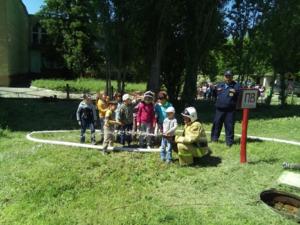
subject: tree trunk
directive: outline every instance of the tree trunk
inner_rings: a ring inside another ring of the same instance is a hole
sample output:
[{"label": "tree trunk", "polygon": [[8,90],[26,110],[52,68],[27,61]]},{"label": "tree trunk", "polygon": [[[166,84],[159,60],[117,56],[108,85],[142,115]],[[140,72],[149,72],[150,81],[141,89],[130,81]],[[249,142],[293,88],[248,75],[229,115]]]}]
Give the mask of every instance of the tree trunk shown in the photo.
[{"label": "tree trunk", "polygon": [[285,106],[286,104],[286,97],[287,99],[286,92],[285,76],[285,75],[282,71],[280,74],[280,98],[281,106]]},{"label": "tree trunk", "polygon": [[150,90],[156,93],[160,90],[160,83],[161,65],[161,61],[163,52],[162,43],[162,38],[156,41],[156,46],[154,50],[153,58],[151,59],[150,70],[150,74],[147,85],[147,90]]},{"label": "tree trunk", "polygon": [[192,105],[195,101],[196,94],[197,90],[197,79],[199,60],[198,55],[197,48],[192,49],[190,48],[188,53],[187,51],[186,66],[186,73],[184,79],[185,80],[182,98],[183,102],[188,105]]},{"label": "tree trunk", "polygon": [[270,92],[265,101],[266,104],[269,105],[271,104],[271,101],[273,96],[275,84],[276,76],[276,74],[278,73],[274,72],[272,84],[270,90]]}]

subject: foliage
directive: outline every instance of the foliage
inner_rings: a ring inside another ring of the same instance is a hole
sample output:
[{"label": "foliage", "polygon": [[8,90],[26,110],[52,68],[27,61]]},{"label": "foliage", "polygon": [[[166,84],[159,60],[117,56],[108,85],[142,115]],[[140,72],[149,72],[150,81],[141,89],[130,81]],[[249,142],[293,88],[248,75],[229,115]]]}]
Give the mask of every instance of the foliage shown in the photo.
[{"label": "foliage", "polygon": [[99,30],[99,25],[96,1],[73,0],[69,1],[51,0],[46,0],[44,6],[39,14],[41,18],[41,23],[46,30],[51,42],[53,42],[58,52],[62,54],[68,68],[74,72],[77,75],[83,76],[88,70],[97,69],[97,62],[102,61],[101,52],[98,46],[99,40],[98,36]]}]

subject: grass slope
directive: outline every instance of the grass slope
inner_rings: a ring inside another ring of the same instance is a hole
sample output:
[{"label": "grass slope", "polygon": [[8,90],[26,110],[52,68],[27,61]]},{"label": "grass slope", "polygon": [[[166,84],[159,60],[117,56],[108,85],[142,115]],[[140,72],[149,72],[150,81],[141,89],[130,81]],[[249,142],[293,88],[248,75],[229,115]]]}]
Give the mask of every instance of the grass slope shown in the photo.
[{"label": "grass slope", "polygon": [[[198,166],[182,168],[178,166],[177,155],[173,165],[166,165],[160,162],[158,154],[114,153],[103,157],[98,151],[79,148],[73,148],[40,144],[27,141],[24,136],[31,130],[58,129],[70,129],[77,128],[73,115],[77,102],[60,101],[55,103],[36,100],[6,100],[0,99],[0,107],[5,110],[0,110],[0,123],[9,129],[0,130],[0,224],[138,224],[263,224],[295,224],[276,214],[259,201],[259,193],[263,190],[273,187],[300,195],[300,191],[277,185],[276,180],[282,172],[281,163],[285,161],[300,161],[300,147],[273,143],[252,141],[248,145],[248,155],[249,163],[244,165],[239,164],[239,145],[234,145],[232,149],[227,149],[223,143],[210,144],[214,154],[209,158],[199,162]],[[285,123],[278,114],[273,114],[272,124],[276,127],[276,135],[285,134]],[[257,110],[257,124],[261,123],[260,119],[267,116],[261,115]],[[282,112],[282,116],[294,116],[290,108],[291,112]],[[207,109],[207,115],[202,111],[203,119],[211,117],[210,113]],[[74,138],[74,134],[60,137],[62,139]],[[264,118],[264,123],[269,123],[270,118]],[[208,129],[208,121],[204,120]],[[300,131],[296,124],[296,132]],[[199,107],[205,106],[200,103]]]}]

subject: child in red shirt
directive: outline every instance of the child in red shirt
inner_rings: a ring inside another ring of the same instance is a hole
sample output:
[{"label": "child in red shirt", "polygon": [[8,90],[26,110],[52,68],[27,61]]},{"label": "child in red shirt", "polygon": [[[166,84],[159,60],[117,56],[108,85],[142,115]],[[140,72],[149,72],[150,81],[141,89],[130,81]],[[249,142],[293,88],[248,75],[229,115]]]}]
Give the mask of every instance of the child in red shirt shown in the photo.
[{"label": "child in red shirt", "polygon": [[144,97],[142,102],[138,104],[137,119],[136,117],[137,123],[137,127],[142,134],[140,135],[139,142],[140,147],[144,147],[145,146],[145,142],[146,140],[147,148],[150,148],[151,144],[151,134],[153,134],[156,123],[156,119],[155,114],[153,100],[154,102],[154,93],[150,91],[148,91],[144,93]]}]

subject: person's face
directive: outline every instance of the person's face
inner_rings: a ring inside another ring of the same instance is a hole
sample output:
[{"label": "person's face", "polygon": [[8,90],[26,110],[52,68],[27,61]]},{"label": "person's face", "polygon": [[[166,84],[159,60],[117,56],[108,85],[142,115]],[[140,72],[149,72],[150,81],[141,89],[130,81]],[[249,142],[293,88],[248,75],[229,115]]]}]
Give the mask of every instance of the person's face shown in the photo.
[{"label": "person's face", "polygon": [[174,117],[174,113],[173,112],[169,112],[168,114],[167,112],[167,116],[169,119],[173,119]]},{"label": "person's face", "polygon": [[150,104],[152,101],[153,100],[149,97],[145,97],[144,101],[145,101],[146,104]]},{"label": "person's face", "polygon": [[166,103],[166,99],[164,98],[159,98],[159,102],[160,100],[161,104],[165,104]]},{"label": "person's face", "polygon": [[224,76],[224,79],[226,83],[231,83],[233,81],[233,77],[231,76]]},{"label": "person's face", "polygon": [[110,109],[113,111],[117,110],[116,109],[116,105],[115,104],[111,104],[113,105],[110,105]]},{"label": "person's face", "polygon": [[116,99],[119,103],[121,100],[121,96],[117,96]]},{"label": "person's face", "polygon": [[91,98],[87,98],[86,101],[89,105],[90,104],[92,103],[92,99]]},{"label": "person's face", "polygon": [[184,124],[188,125],[189,123],[190,125],[191,121],[189,117],[183,116]]},{"label": "person's face", "polygon": [[130,105],[132,101],[131,101],[130,97],[129,99],[125,100],[125,104],[128,105]]},{"label": "person's face", "polygon": [[109,102],[110,101],[110,97],[109,96],[105,96],[105,99],[103,99],[107,102]]}]

